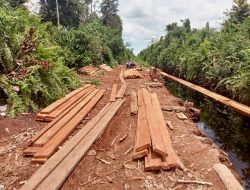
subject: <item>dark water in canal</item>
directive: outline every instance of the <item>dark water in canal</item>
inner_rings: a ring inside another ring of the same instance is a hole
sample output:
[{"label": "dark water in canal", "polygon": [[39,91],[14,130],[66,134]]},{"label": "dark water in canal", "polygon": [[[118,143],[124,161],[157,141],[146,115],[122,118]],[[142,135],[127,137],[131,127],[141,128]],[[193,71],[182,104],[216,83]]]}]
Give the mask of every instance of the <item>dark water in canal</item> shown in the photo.
[{"label": "dark water in canal", "polygon": [[[250,118],[244,116],[217,102],[216,102],[209,98],[182,85],[172,81],[166,78],[166,84],[167,88],[171,91],[171,93],[185,101],[186,100],[191,101],[195,103],[195,107],[201,109],[201,118],[198,124],[199,128],[210,138],[223,150],[228,153],[230,161],[232,162],[235,169],[242,178],[244,187],[246,190],[250,190],[250,137]],[[243,173],[249,173],[246,175]]]}]

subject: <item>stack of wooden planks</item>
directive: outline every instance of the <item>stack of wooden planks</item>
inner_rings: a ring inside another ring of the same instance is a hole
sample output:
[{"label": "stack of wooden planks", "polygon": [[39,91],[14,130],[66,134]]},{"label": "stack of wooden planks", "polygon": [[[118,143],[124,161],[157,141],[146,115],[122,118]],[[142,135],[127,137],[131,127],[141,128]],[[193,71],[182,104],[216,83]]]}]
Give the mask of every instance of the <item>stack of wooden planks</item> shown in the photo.
[{"label": "stack of wooden planks", "polygon": [[143,88],[138,91],[138,115],[136,135],[134,150],[133,159],[137,159],[140,158],[145,157],[145,171],[154,170],[159,170],[163,169],[164,170],[169,169],[177,165],[178,158],[173,148],[171,141],[161,108],[158,98],[156,93],[151,93],[147,90]]},{"label": "stack of wooden planks", "polygon": [[78,73],[86,75],[91,75],[92,76],[96,75],[99,70],[101,70],[101,69],[92,65],[89,65],[85,66],[78,70]]},{"label": "stack of wooden planks", "polygon": [[100,68],[106,71],[108,71],[108,72],[113,70],[111,67],[105,64],[103,64],[99,66]]},{"label": "stack of wooden planks", "polygon": [[110,102],[92,119],[73,137],[56,153],[42,166],[38,170],[24,185],[20,190],[42,190],[47,189],[52,190],[60,189],[60,188],[64,182],[94,143],[97,138],[99,137],[125,101],[124,99],[119,99],[114,102]]},{"label": "stack of wooden planks", "polygon": [[123,73],[125,79],[130,79],[143,78],[143,77],[137,69],[128,69],[124,71],[124,75]]},{"label": "stack of wooden planks", "polygon": [[[81,122],[88,114],[102,97],[104,94],[105,90],[99,90],[92,86],[88,86],[83,88],[79,93],[80,97],[78,100],[73,102],[68,100],[65,104],[68,106],[64,110],[59,116],[46,126],[35,136],[29,141],[29,147],[24,150],[24,155],[29,156],[33,156],[32,163],[43,163],[58,150],[59,146],[63,144],[76,128]],[[59,109],[61,107],[57,107],[55,110]],[[74,95],[77,96],[78,94]]]},{"label": "stack of wooden planks", "polygon": [[86,97],[92,90],[93,92],[94,87],[90,85],[85,85],[85,86],[73,91],[62,98],[49,105],[49,106],[42,110],[36,115],[35,119],[38,121],[51,121],[56,118],[58,117],[62,117],[64,115],[76,105],[80,102],[82,98]]}]

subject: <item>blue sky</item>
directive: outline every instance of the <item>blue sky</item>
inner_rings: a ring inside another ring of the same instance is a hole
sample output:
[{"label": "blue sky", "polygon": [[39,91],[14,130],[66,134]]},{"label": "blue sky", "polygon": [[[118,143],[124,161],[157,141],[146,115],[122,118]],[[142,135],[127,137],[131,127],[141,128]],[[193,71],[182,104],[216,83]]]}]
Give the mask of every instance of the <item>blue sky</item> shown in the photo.
[{"label": "blue sky", "polygon": [[223,12],[232,7],[233,0],[187,0],[189,1],[181,0],[119,0],[119,15],[121,16],[123,23],[123,37],[126,42],[131,42],[135,54],[139,53],[143,49],[147,47],[150,42],[152,38],[158,38],[165,33],[164,31],[166,25],[173,22],[177,22],[179,23],[181,19],[190,18],[192,27],[197,28],[202,28],[208,20],[210,22],[210,26],[215,27],[219,27],[221,22],[224,17]]}]

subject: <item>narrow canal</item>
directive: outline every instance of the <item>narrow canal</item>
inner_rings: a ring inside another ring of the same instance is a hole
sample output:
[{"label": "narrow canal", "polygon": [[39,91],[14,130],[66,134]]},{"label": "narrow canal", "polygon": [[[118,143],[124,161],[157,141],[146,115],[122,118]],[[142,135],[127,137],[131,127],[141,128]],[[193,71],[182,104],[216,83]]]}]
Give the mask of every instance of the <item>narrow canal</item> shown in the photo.
[{"label": "narrow canal", "polygon": [[244,116],[217,102],[213,101],[213,100],[178,83],[172,81],[166,78],[166,85],[170,92],[183,100],[191,101],[195,103],[195,107],[201,109],[201,115],[199,123],[198,121],[198,126],[202,132],[206,134],[210,138],[223,150],[228,153],[230,161],[231,161],[235,169],[241,177],[243,181],[243,185],[246,190],[250,190],[250,118]]}]

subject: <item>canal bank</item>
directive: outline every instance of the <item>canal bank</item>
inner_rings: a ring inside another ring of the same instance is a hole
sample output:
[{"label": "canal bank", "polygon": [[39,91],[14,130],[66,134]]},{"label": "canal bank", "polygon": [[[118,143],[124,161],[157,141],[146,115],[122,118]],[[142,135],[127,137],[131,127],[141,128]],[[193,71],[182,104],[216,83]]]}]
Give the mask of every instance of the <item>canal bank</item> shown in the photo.
[{"label": "canal bank", "polygon": [[250,176],[249,172],[250,164],[250,158],[249,154],[250,150],[250,118],[242,115],[225,106],[220,103],[216,102],[209,98],[182,85],[172,81],[169,79],[165,79],[165,83],[167,88],[171,91],[171,93],[185,101],[189,101],[194,102],[195,106],[201,110],[201,115],[200,120],[198,124],[199,129],[207,136],[213,140],[218,146],[226,152],[235,169],[242,178],[245,189],[250,189]]}]

